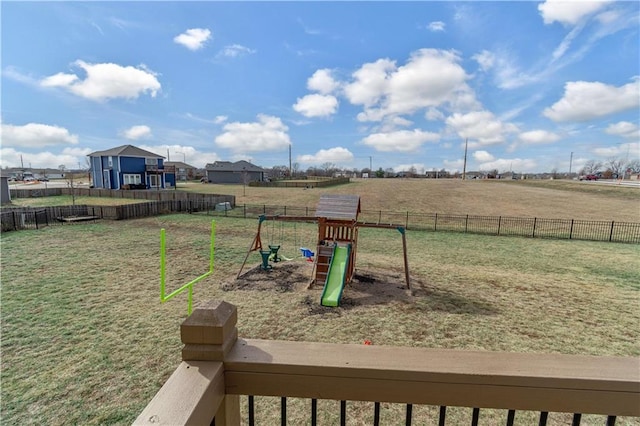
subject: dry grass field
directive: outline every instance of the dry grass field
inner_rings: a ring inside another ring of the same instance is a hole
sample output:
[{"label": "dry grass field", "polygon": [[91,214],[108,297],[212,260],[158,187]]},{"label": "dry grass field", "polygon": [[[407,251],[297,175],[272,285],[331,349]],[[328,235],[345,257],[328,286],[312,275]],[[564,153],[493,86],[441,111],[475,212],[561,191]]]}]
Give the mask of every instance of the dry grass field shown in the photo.
[{"label": "dry grass field", "polygon": [[307,189],[295,188],[257,188],[239,185],[191,184],[180,186],[179,190],[236,195],[236,204],[281,204],[314,207],[322,193],[361,195],[362,210],[407,211],[429,213],[466,214],[497,216],[536,217],[565,219],[605,220],[640,222],[640,189],[613,185],[605,186],[588,182],[566,181],[522,181],[430,179],[368,179],[328,188]]},{"label": "dry grass field", "polygon": [[[355,280],[345,291],[342,305],[336,309],[319,306],[321,288],[307,289],[311,266],[300,257],[299,246],[313,246],[316,230],[314,224],[264,224],[263,242],[282,243],[281,253],[292,260],[276,265],[271,273],[258,272],[259,255],[253,252],[240,280],[235,278],[257,227],[257,220],[215,217],[217,230],[214,275],[195,285],[194,300],[223,299],[238,306],[241,337],[361,344],[365,339],[383,345],[499,351],[629,356],[640,356],[640,245],[431,232],[407,232],[412,291],[405,289],[400,235],[394,230],[361,229]],[[186,294],[161,305],[159,294],[159,228],[167,231],[167,280],[170,290],[207,271],[210,216],[183,214],[115,222],[108,221],[6,233],[0,239],[0,267],[2,283],[0,416],[3,424],[130,424],[180,362],[179,326],[186,316]],[[558,217],[593,219],[638,221],[638,190],[602,189],[570,182],[567,187],[542,184],[405,180],[388,179],[374,183],[362,181],[323,190],[262,189],[237,186],[193,185],[193,189],[236,194],[239,202],[314,206],[321,193],[361,194],[363,209],[374,209]],[[349,425],[371,424],[372,404],[348,403]],[[279,423],[274,399],[259,398],[257,420],[262,425]],[[307,423],[306,402],[290,400],[290,424]],[[403,419],[402,406],[384,404],[381,424],[396,424]],[[336,424],[337,402],[321,401],[320,424]],[[415,424],[433,424],[433,410],[427,407],[414,407]],[[506,412],[483,411],[481,425],[504,424]],[[470,423],[470,410],[458,409],[447,415],[452,424]],[[571,424],[569,416],[551,415],[549,425]],[[518,413],[518,424],[538,424],[532,415]],[[619,418],[617,425],[639,425],[640,419]],[[582,424],[603,424],[603,419],[586,416]]]}]

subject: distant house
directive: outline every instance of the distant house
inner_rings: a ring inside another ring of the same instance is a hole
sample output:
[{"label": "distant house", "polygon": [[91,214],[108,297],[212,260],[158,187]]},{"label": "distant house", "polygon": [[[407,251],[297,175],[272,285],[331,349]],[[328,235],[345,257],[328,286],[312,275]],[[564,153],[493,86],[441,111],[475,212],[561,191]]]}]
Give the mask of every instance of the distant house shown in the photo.
[{"label": "distant house", "polygon": [[88,155],[90,161],[93,184],[94,188],[117,189],[157,189],[175,186],[175,168],[164,165],[164,157],[131,145],[123,145],[108,150],[94,152]]},{"label": "distant house", "polygon": [[177,162],[165,161],[164,163],[165,167],[173,167],[175,170],[176,179],[179,181],[193,180],[195,178],[196,168],[183,162]]},{"label": "distant house", "polygon": [[211,183],[232,183],[239,184],[265,180],[265,170],[247,161],[242,160],[237,162],[217,161],[212,164],[207,164],[205,168],[207,173],[207,180]]}]

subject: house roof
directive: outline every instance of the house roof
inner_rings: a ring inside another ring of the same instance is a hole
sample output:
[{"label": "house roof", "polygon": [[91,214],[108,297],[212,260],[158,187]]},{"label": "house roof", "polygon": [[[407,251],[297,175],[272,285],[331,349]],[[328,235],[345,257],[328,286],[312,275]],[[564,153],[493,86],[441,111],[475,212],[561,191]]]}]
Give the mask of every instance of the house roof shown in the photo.
[{"label": "house roof", "polygon": [[321,196],[316,208],[315,217],[321,217],[331,219],[353,220],[357,220],[357,217],[361,210],[360,205],[360,197],[356,195],[337,195],[325,194]]},{"label": "house roof", "polygon": [[124,145],[117,147],[113,148],[103,151],[96,151],[87,155],[91,157],[100,156],[122,156],[135,157],[158,158],[166,158],[163,156],[161,156],[131,145]]},{"label": "house roof", "polygon": [[164,161],[164,165],[167,166],[174,166],[177,168],[195,169],[195,167],[187,164],[188,163],[180,162],[168,161]]},{"label": "house roof", "polygon": [[205,166],[205,169],[209,171],[238,172],[242,172],[244,171],[251,172],[265,172],[264,169],[249,162],[242,160],[234,163],[227,161],[217,161],[212,164],[210,163]]}]

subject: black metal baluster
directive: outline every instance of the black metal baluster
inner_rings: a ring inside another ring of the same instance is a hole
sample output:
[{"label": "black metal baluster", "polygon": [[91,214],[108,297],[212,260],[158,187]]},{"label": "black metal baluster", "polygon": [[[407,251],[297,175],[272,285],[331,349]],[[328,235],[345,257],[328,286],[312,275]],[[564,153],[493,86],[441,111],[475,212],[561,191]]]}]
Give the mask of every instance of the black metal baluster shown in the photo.
[{"label": "black metal baluster", "polygon": [[346,401],[342,400],[340,404],[340,422],[341,426],[346,426]]},{"label": "black metal baluster", "polygon": [[441,426],[445,426],[446,420],[446,413],[447,407],[445,406],[440,406],[439,418],[439,422],[438,425]]},{"label": "black metal baluster", "polygon": [[548,412],[541,412],[540,415],[539,426],[546,426],[548,417]]},{"label": "black metal baluster", "polygon": [[572,426],[579,426],[581,422],[581,413],[575,413],[573,417]]},{"label": "black metal baluster", "polygon": [[508,413],[507,421],[506,425],[508,426],[512,426],[514,425],[515,415],[515,410],[509,410]]},{"label": "black metal baluster", "polygon": [[374,426],[379,426],[380,418],[380,404],[379,402],[375,402],[374,407]]},{"label": "black metal baluster", "polygon": [[405,421],[406,426],[411,426],[412,420],[412,404],[407,404],[406,407],[406,423]]},{"label": "black metal baluster", "polygon": [[249,394],[248,399],[248,420],[249,426],[254,426],[255,424],[255,413],[254,400],[254,396]]},{"label": "black metal baluster", "polygon": [[286,416],[287,402],[286,397],[281,397],[281,424],[282,426],[286,426]]},{"label": "black metal baluster", "polygon": [[479,417],[480,409],[478,408],[473,408],[472,419],[472,421],[471,425],[474,426],[478,426]]},{"label": "black metal baluster", "polygon": [[616,416],[608,416],[607,419],[607,426],[615,426],[616,420]]},{"label": "black metal baluster", "polygon": [[317,399],[312,399],[311,402],[311,424],[312,426],[316,426],[317,424]]}]

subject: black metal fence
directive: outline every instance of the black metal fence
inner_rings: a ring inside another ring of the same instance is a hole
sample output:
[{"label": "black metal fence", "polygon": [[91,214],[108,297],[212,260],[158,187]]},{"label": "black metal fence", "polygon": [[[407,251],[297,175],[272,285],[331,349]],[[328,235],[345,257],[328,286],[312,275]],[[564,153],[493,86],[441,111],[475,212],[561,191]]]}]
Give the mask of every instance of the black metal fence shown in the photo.
[{"label": "black metal fence", "polygon": [[[640,243],[640,223],[608,221],[596,221],[573,219],[525,218],[502,216],[459,215],[433,213],[395,212],[377,210],[364,210],[359,217],[360,222],[383,224],[395,224],[411,230],[460,232],[464,233],[541,238],[566,239],[629,243]],[[285,215],[313,217],[316,209],[305,207],[262,205],[245,205],[237,205],[233,210],[214,212],[217,214],[232,217],[256,218],[260,215]]]},{"label": "black metal fence", "polygon": [[[433,213],[399,212],[364,210],[359,217],[360,222],[383,224],[393,224],[402,226],[409,230],[459,232],[476,234],[599,241],[629,243],[640,243],[640,223],[608,221],[596,221],[572,219],[527,218],[500,216],[456,215]],[[182,212],[191,213],[202,212],[208,214],[253,219],[261,215],[283,215],[305,217],[314,220],[315,209],[308,207],[246,204],[237,206],[214,199],[158,201],[114,206],[89,206],[85,205],[52,207],[3,209],[0,214],[1,228],[3,232],[21,229],[36,229],[41,226],[66,223],[72,221],[104,219],[123,220]]]}]

